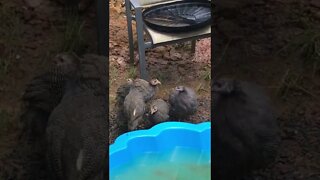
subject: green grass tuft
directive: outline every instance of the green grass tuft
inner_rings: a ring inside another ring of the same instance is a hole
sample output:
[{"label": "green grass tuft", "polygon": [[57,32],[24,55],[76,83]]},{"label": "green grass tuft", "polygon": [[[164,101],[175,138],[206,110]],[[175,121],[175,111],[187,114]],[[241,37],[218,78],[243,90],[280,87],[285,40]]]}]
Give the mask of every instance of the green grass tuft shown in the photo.
[{"label": "green grass tuft", "polygon": [[77,12],[75,11],[71,11],[71,10],[66,12],[66,22],[65,29],[60,50],[60,51],[65,52],[74,52],[78,54],[82,54],[85,50],[86,46],[85,40],[83,36],[83,29],[85,22],[86,21],[81,20]]},{"label": "green grass tuft", "polygon": [[211,81],[211,68],[208,66],[206,66],[205,69],[201,74],[202,79],[206,80],[207,81]]},{"label": "green grass tuft", "polygon": [[130,66],[127,78],[132,78],[133,79],[137,78],[137,68],[134,66]]}]

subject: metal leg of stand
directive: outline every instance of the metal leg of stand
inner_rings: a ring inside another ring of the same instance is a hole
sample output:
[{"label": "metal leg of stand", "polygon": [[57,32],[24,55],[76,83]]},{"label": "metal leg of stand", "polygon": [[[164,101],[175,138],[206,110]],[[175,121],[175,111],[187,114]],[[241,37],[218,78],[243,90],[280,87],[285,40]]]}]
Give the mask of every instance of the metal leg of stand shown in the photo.
[{"label": "metal leg of stand", "polygon": [[192,53],[195,53],[196,41],[197,40],[192,40],[191,43],[191,47]]},{"label": "metal leg of stand", "polygon": [[139,59],[140,71],[140,75],[142,79],[149,80],[148,73],[146,69],[145,51],[146,48],[145,47],[144,36],[143,31],[144,33],[143,27],[142,14],[142,10],[141,8],[137,8],[136,11],[136,21],[137,37],[138,43]]},{"label": "metal leg of stand", "polygon": [[126,12],[127,19],[128,31],[129,48],[130,57],[130,61],[133,66],[134,60],[134,50],[133,39],[132,24],[132,20],[131,7],[130,0],[125,0]]}]

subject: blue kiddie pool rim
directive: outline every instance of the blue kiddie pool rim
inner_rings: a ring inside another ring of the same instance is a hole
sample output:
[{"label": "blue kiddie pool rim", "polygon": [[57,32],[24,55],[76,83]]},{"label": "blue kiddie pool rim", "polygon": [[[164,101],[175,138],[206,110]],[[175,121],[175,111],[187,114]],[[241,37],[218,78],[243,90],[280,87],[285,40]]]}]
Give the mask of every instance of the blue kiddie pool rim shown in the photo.
[{"label": "blue kiddie pool rim", "polygon": [[[119,153],[123,154],[125,157],[129,150],[134,150],[134,142],[137,140],[141,140],[145,139],[146,140],[152,138],[156,139],[157,137],[161,137],[162,134],[169,131],[174,134],[174,132],[180,133],[180,136],[172,137],[175,141],[179,141],[179,145],[184,144],[184,142],[189,142],[193,140],[181,137],[181,133],[188,135],[196,133],[200,136],[194,141],[203,141],[206,145],[199,143],[198,148],[202,148],[205,152],[206,151],[210,152],[210,140],[211,122],[204,122],[197,124],[188,123],[184,122],[165,122],[154,126],[150,129],[133,131],[123,134],[116,139],[114,143],[109,146],[109,170],[111,171],[115,168],[113,164],[120,164],[114,161],[122,161],[117,158],[113,158],[113,156],[119,156]],[[166,140],[171,142],[171,138]],[[159,148],[158,151],[162,151]]]}]

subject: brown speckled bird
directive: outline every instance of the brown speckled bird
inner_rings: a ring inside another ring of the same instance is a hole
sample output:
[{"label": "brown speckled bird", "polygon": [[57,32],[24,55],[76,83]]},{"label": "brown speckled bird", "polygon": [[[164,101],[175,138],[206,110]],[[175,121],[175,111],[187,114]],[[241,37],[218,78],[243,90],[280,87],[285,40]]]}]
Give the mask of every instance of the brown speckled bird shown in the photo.
[{"label": "brown speckled bird", "polygon": [[254,170],[266,167],[269,164],[275,159],[280,141],[279,128],[269,99],[264,92],[262,88],[252,83],[242,81],[223,79],[215,80],[212,87],[213,95],[213,127],[212,132],[213,142],[212,146],[215,169],[213,173],[213,179],[220,180],[236,180],[249,173]]},{"label": "brown speckled bird", "polygon": [[191,88],[183,86],[177,86],[169,96],[170,112],[170,118],[171,116],[174,121],[174,119],[179,120],[184,120],[188,118],[190,116],[196,113],[198,105],[197,97],[196,94]]}]

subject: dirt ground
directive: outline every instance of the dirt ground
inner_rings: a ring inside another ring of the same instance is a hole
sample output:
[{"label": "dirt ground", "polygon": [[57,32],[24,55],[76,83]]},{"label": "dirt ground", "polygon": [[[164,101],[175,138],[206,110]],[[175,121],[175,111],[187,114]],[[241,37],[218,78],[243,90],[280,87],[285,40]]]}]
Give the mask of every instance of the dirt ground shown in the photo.
[{"label": "dirt ground", "polygon": [[320,33],[319,18],[320,6],[319,1],[273,0],[269,1],[256,1],[250,5],[234,8],[242,11],[224,12],[224,18],[217,19],[217,32],[214,44],[214,60],[213,65],[215,73],[212,77],[230,77],[255,82],[263,86],[272,98],[278,114],[281,129],[282,143],[278,157],[275,163],[265,170],[257,173],[247,179],[271,180],[275,179],[298,180],[313,180],[320,179],[320,84],[320,73],[318,65],[320,61],[319,37]]},{"label": "dirt ground", "polygon": [[[11,1],[0,2],[1,23],[0,56],[1,60],[0,73],[0,153],[0,179],[46,179],[44,159],[44,147],[42,143],[26,141],[25,137],[19,138],[21,127],[19,118],[23,110],[21,99],[25,86],[34,76],[46,71],[53,57],[59,52],[73,50],[79,54],[88,53],[96,53],[95,5],[91,6],[86,12],[78,17],[67,16],[62,5],[55,1],[35,0],[28,0],[22,1],[15,0]],[[193,55],[188,47],[183,45],[178,46],[161,48],[148,52],[148,58],[150,74],[160,79],[164,85],[160,88],[158,96],[166,97],[169,89],[177,85],[178,81],[195,89],[199,95],[200,108],[197,114],[192,118],[193,122],[210,121],[210,91],[209,87],[210,73],[210,39],[197,43],[205,48],[200,51],[207,51],[199,57],[200,49]],[[136,67],[129,67],[127,34],[125,17],[121,14],[111,11],[110,16],[110,104],[110,114],[113,115],[112,107],[116,88],[128,77],[137,77]],[[116,129],[113,119],[110,119],[111,129]],[[198,76],[198,82],[190,80],[193,76]],[[115,131],[112,140],[119,135]],[[187,73],[191,69],[197,74]],[[181,62],[188,59],[189,63]],[[193,64],[200,64],[194,68]],[[162,61],[155,60],[161,57]],[[160,71],[154,67],[159,67]],[[173,56],[174,60],[170,61]]]},{"label": "dirt ground", "polygon": [[[169,94],[173,88],[179,85],[184,85],[190,87],[195,90],[198,96],[199,106],[197,113],[190,118],[187,122],[198,123],[206,121],[210,121],[211,97],[210,85],[211,73],[211,38],[206,38],[198,41],[197,42],[195,53],[192,53],[190,42],[188,43],[157,47],[146,52],[147,70],[149,71],[150,77],[159,79],[162,83],[156,95],[156,98],[161,98],[168,101]],[[135,49],[135,56],[134,65],[130,64],[128,44],[128,35],[125,15],[116,11],[111,11],[110,16],[110,28],[109,35],[110,39],[109,48],[110,57],[109,86],[109,121],[110,137],[109,142],[111,143],[122,133],[117,126],[116,110],[114,106],[115,102],[117,88],[129,78],[135,78],[139,77],[139,69],[137,47]],[[140,129],[144,129],[149,125],[145,124],[142,124]],[[136,35],[134,35],[134,39],[136,39]]]},{"label": "dirt ground", "polygon": [[36,75],[38,75],[46,70],[51,62],[53,56],[60,52],[74,50],[80,53],[96,53],[96,44],[97,38],[95,26],[95,7],[94,5],[84,14],[78,18],[74,17],[66,17],[62,5],[55,1],[41,0],[27,0],[25,1],[13,0],[11,1],[0,1],[0,106],[0,179],[10,180],[29,179],[45,179],[46,175],[43,162],[44,157],[44,153],[43,145],[36,142],[27,142],[24,136],[19,139],[21,128],[19,120],[23,107],[21,99],[26,84]]},{"label": "dirt ground", "polygon": [[[223,76],[234,77],[259,83],[264,86],[274,100],[279,116],[279,123],[281,127],[282,145],[276,162],[270,168],[256,173],[246,179],[269,180],[315,180],[320,179],[320,108],[319,104],[320,92],[319,53],[320,5],[318,0],[306,0],[302,2],[297,0],[258,0],[252,5],[234,9],[242,10],[231,13],[226,11],[224,20],[217,19],[218,38],[214,38],[214,76]],[[17,139],[21,128],[18,119],[21,112],[21,97],[26,83],[35,75],[40,73],[46,69],[51,59],[55,54],[64,50],[73,49],[78,51],[95,53],[96,44],[94,4],[87,12],[80,16],[80,24],[68,24],[61,5],[53,1],[37,0],[42,3],[36,7],[23,1],[13,0],[0,2],[0,59],[0,179],[45,179],[46,175],[43,163],[39,160],[43,159],[43,147],[39,144],[35,149],[34,144]],[[203,40],[198,42],[196,54],[191,54],[189,45],[180,45],[161,47],[147,51],[148,69],[151,75],[160,79],[163,84],[157,96],[167,99],[168,90],[180,83],[194,88],[199,96],[200,107],[198,112],[192,120],[196,123],[210,119],[210,90],[208,81],[211,77],[210,72],[210,64],[208,56],[208,40]],[[113,9],[110,13],[110,112],[111,125],[115,121],[113,107],[116,88],[129,77],[136,77],[138,73],[137,69],[138,63],[133,68],[129,64],[128,45],[125,16]],[[110,139],[112,142],[117,135],[117,128],[114,124],[110,129],[115,133]],[[72,36],[68,34],[67,28],[76,29]],[[302,56],[290,53],[301,51],[305,52]]]}]

